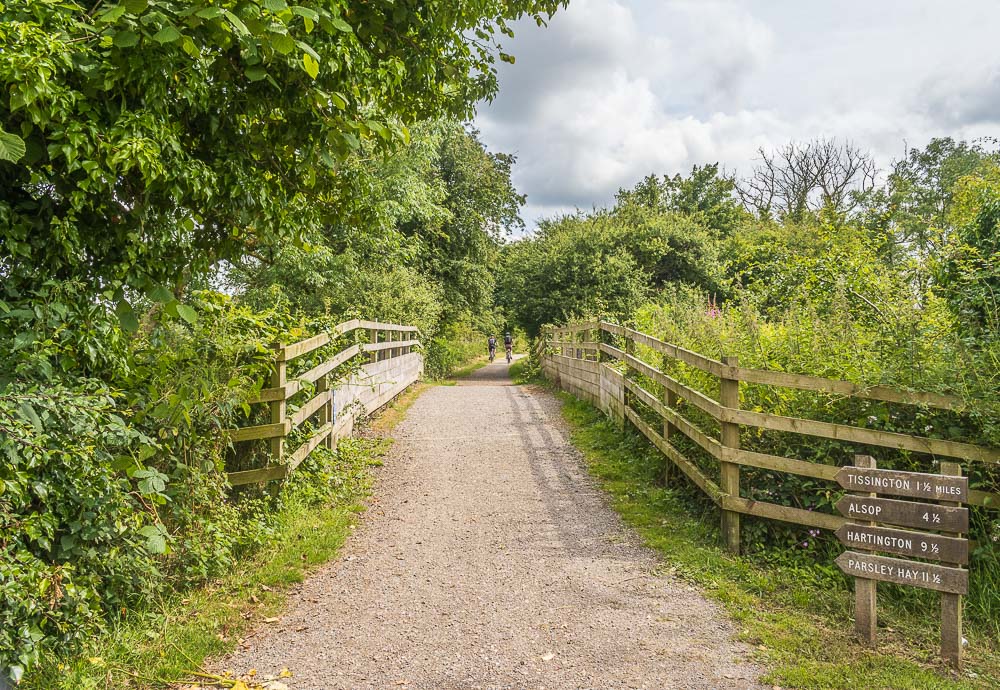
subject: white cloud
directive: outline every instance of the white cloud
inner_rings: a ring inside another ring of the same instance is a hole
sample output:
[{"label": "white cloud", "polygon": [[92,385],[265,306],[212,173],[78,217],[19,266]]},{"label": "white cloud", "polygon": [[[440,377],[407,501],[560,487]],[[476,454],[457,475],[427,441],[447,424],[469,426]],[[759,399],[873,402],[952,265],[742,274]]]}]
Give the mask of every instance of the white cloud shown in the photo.
[{"label": "white cloud", "polygon": [[1000,4],[982,0],[955,0],[954,5],[925,0],[886,1],[850,0],[828,4],[773,0],[571,0],[569,9],[556,15],[546,30],[523,24],[508,49],[518,57],[515,65],[501,68],[501,92],[494,104],[482,108],[477,123],[491,148],[516,153],[515,182],[528,197],[527,223],[559,212],[608,204],[619,187],[632,185],[645,174],[685,172],[695,163],[719,162],[729,170],[748,170],[759,147],[772,148],[791,140],[823,136],[849,139],[872,151],[884,165],[903,152],[904,144],[922,146],[930,136],[976,136],[987,133],[985,124],[1000,105],[1000,81],[991,47],[992,26],[1000,22]]}]

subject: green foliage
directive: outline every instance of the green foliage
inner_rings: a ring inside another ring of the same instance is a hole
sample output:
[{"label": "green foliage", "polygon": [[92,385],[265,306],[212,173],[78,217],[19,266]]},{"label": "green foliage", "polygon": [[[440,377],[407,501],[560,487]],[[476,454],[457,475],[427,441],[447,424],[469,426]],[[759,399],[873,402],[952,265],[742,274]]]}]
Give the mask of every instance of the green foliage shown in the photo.
[{"label": "green foliage", "polygon": [[166,550],[165,532],[155,509],[166,502],[164,477],[147,463],[157,448],[155,441],[130,427],[123,418],[123,403],[98,382],[80,379],[75,385],[53,384],[43,387],[14,383],[0,389],[0,550],[0,665],[15,681],[36,662],[42,649],[57,647],[73,648],[102,626],[104,613],[129,606],[154,588],[158,574],[154,556]]},{"label": "green foliage", "polygon": [[[0,426],[0,524],[1,668],[19,676],[45,648],[70,652],[104,623],[173,586],[215,577],[273,536],[275,503],[284,499],[252,488],[230,494],[223,472],[259,462],[262,444],[227,447],[221,429],[259,421],[261,411],[246,404],[266,381],[271,341],[304,339],[352,316],[417,324],[424,334],[432,364],[445,371],[460,356],[460,326],[437,337],[443,323],[464,324],[470,311],[494,322],[492,270],[499,238],[517,226],[521,198],[509,183],[513,157],[490,153],[460,121],[497,89],[494,61],[514,59],[500,51],[499,37],[512,35],[510,21],[528,16],[540,22],[564,3],[559,0],[434,0],[423,2],[308,0],[297,6],[278,0],[71,2],[0,2]],[[236,299],[205,289],[227,282]]]},{"label": "green foliage", "polygon": [[[560,323],[580,317],[604,316],[711,357],[738,356],[742,365],[850,381],[866,387],[878,385],[956,395],[967,402],[962,413],[748,384],[741,387],[743,407],[779,415],[1000,447],[1000,310],[995,297],[1000,291],[1000,177],[993,153],[979,146],[937,139],[897,164],[885,186],[862,194],[870,179],[870,159],[852,147],[823,142],[782,148],[750,182],[750,191],[796,161],[815,171],[828,187],[801,177],[783,181],[780,222],[767,219],[776,213],[758,207],[763,220],[742,216],[726,227],[709,226],[704,208],[688,201],[704,183],[720,194],[728,188],[709,170],[696,168],[690,179],[648,177],[633,189],[620,191],[615,210],[547,222],[535,238],[512,245],[506,257],[507,312],[523,324]],[[827,571],[838,546],[832,536],[762,519],[744,522],[744,539],[755,559],[816,573]],[[967,611],[975,629],[995,633],[1000,611],[1000,523],[995,510],[972,510],[972,532],[979,545],[974,555]],[[744,467],[744,496],[781,505],[830,512],[840,493],[827,482]],[[740,445],[752,451],[834,465],[849,464],[857,444],[744,428]],[[916,453],[866,447],[883,468],[935,472],[938,458]],[[674,361],[665,361],[670,375],[714,397],[718,394],[718,379]],[[631,299],[619,299],[627,279],[604,281],[621,255],[633,261],[633,275],[646,290]],[[972,487],[1000,493],[1000,474],[992,464],[967,463]],[[927,593],[899,587],[884,588],[899,605],[920,612],[932,603]],[[681,450],[711,476],[718,462],[680,436]],[[682,401],[683,414],[708,434],[718,434],[717,423]],[[649,362],[659,364],[662,355],[638,347]],[[854,168],[839,169],[829,161],[855,162]],[[657,383],[646,381],[652,392],[659,394]]]},{"label": "green foliage", "polygon": [[507,21],[530,14],[539,22],[562,4],[557,0],[479,0],[474,3],[445,0],[403,5],[391,1],[311,0],[291,7],[281,0],[250,0],[214,5],[183,0],[156,0],[88,5],[42,0],[0,5],[0,128],[25,140],[26,154],[19,158],[7,137],[5,160],[0,160],[0,275],[20,289],[36,287],[42,280],[79,278],[117,303],[160,286],[183,287],[191,276],[262,241],[296,238],[340,213],[327,202],[341,190],[340,165],[363,146],[383,150],[408,139],[407,124],[441,115],[468,117],[475,102],[492,96],[497,86],[494,65],[498,34],[512,35]]},{"label": "green foliage", "polygon": [[370,467],[379,464],[389,445],[383,440],[343,439],[333,453],[320,447],[296,471],[278,499],[261,504],[261,519],[245,510],[245,518],[251,519],[261,547],[254,552],[246,552],[208,584],[189,583],[163,592],[163,597],[128,610],[106,633],[87,641],[83,654],[67,655],[64,650],[55,650],[43,656],[40,667],[21,684],[30,690],[83,690],[128,687],[141,679],[166,686],[190,678],[192,671],[204,665],[206,660],[232,650],[239,638],[267,617],[278,615],[290,590],[319,565],[330,560],[341,547],[356,519],[360,499],[368,494],[372,478]]},{"label": "green foliage", "polygon": [[895,253],[913,249],[925,256],[938,246],[941,231],[948,227],[950,212],[959,180],[975,173],[986,165],[996,166],[1000,159],[1000,153],[989,150],[979,143],[957,142],[950,138],[935,138],[923,149],[910,149],[905,158],[896,162],[885,186],[874,193],[872,203],[883,228],[888,224]]},{"label": "green foliage", "polygon": [[442,379],[448,377],[457,369],[475,359],[485,356],[488,352],[486,335],[467,320],[448,323],[434,338],[430,339],[425,350],[425,374],[432,379]]},{"label": "green foliage", "polygon": [[937,291],[945,295],[957,315],[968,328],[979,335],[1000,333],[1000,215],[1000,164],[982,168],[979,174],[960,178],[956,184],[955,194],[957,198],[950,215],[955,230],[944,250],[937,275]]},{"label": "green foliage", "polygon": [[720,290],[718,245],[712,231],[699,224],[697,217],[630,206],[624,212],[597,212],[589,216],[578,215],[542,222],[535,236],[513,243],[506,248],[497,300],[529,334],[535,334],[541,325],[588,316],[627,320],[652,290],[671,283],[685,283],[713,291]]},{"label": "green foliage", "polygon": [[[274,496],[249,491],[238,502],[229,499],[223,472],[240,459],[226,445],[220,430],[248,423],[247,401],[265,383],[272,354],[267,345],[276,340],[294,341],[318,332],[330,323],[296,317],[282,310],[255,312],[218,293],[195,293],[189,298],[197,319],[166,318],[123,345],[122,357],[129,365],[114,373],[115,389],[94,380],[75,379],[55,370],[43,385],[11,380],[0,388],[0,526],[5,536],[0,551],[0,581],[4,599],[0,665],[15,675],[35,664],[39,653],[55,649],[70,653],[118,615],[174,586],[187,586],[220,574],[274,534]],[[39,362],[61,362],[78,351],[86,331],[50,321],[66,315],[51,302],[36,313],[12,316],[38,336],[36,349],[10,352],[10,370],[40,371]]]},{"label": "green foliage", "polygon": [[[975,366],[963,341],[955,335],[956,323],[945,301],[930,297],[919,311],[914,308],[911,295],[873,292],[876,285],[868,285],[867,295],[882,306],[878,315],[867,304],[846,291],[828,293],[825,284],[804,281],[794,299],[780,312],[763,315],[750,299],[713,309],[708,295],[694,291],[663,293],[657,303],[645,306],[635,315],[639,330],[712,357],[739,356],[740,365],[848,380],[864,386],[880,385],[963,395],[971,407],[963,414],[911,405],[901,405],[750,384],[742,386],[741,405],[746,409],[862,427],[973,443],[1000,444],[992,398],[980,398]],[[827,562],[839,551],[835,538],[770,521],[747,521],[743,539],[758,558],[812,566],[816,561]],[[973,509],[973,535],[983,547],[974,555],[968,617],[983,629],[992,626],[1000,611],[996,585],[1000,576],[996,545],[1000,538],[1000,523],[994,510]],[[840,494],[826,482],[750,468],[742,470],[746,497],[804,509],[831,511]],[[753,451],[835,465],[849,464],[858,447],[852,443],[744,428],[740,446]],[[880,467],[925,472],[936,471],[936,459],[928,455],[871,447],[864,450],[876,458]],[[717,379],[697,370],[672,363],[671,375],[713,396],[717,394]],[[973,487],[992,492],[1000,492],[1000,475],[993,466],[970,462],[967,469]],[[927,596],[899,587],[892,596],[916,609],[927,606]],[[711,474],[718,466],[691,443],[682,448]],[[685,405],[685,414],[710,434],[718,433],[714,424]],[[853,275],[853,264],[844,260],[842,271]],[[955,367],[960,361],[969,363],[968,372]]]},{"label": "green foliage", "polygon": [[702,166],[694,165],[691,174],[686,178],[677,173],[672,177],[665,175],[660,179],[650,174],[630,190],[620,189],[616,196],[615,213],[626,217],[637,212],[663,214],[675,213],[691,217],[706,227],[721,235],[727,235],[747,219],[748,214],[734,198],[735,182],[732,178],[719,175],[719,165],[716,163]]},{"label": "green foliage", "polygon": [[360,313],[368,317],[417,324],[427,338],[433,337],[442,323],[460,321],[467,314],[487,314],[492,308],[494,278],[491,268],[497,259],[499,238],[521,223],[518,212],[523,200],[514,190],[510,180],[511,156],[489,153],[475,135],[458,123],[441,121],[419,127],[411,143],[391,156],[364,162],[354,158],[345,173],[361,199],[353,204],[353,215],[368,227],[336,223],[308,236],[309,243],[300,247],[285,244],[262,247],[233,266],[228,280],[249,304],[260,306],[282,303],[314,315]]},{"label": "green foliage", "polygon": [[647,293],[647,281],[636,259],[625,250],[607,241],[613,231],[608,218],[589,219],[578,216],[571,216],[542,224],[538,236],[511,244],[506,251],[496,299],[529,334],[535,334],[544,323],[559,323],[589,315],[602,315],[615,319],[626,315],[638,307]]}]

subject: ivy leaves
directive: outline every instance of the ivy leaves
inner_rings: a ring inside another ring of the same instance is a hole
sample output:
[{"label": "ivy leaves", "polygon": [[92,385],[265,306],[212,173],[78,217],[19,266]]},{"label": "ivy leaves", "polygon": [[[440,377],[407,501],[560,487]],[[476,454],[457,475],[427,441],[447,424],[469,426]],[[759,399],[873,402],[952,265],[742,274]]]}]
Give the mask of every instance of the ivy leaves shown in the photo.
[{"label": "ivy leaves", "polygon": [[25,143],[19,136],[6,132],[0,127],[0,161],[7,161],[16,163],[25,155],[26,151]]}]

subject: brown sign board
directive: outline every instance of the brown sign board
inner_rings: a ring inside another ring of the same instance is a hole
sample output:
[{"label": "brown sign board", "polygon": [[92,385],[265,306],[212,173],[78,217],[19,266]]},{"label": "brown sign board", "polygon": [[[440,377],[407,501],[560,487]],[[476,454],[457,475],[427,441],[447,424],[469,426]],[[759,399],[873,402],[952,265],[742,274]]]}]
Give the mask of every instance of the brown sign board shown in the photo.
[{"label": "brown sign board", "polygon": [[933,500],[966,503],[968,499],[968,478],[964,477],[868,468],[845,466],[836,474],[836,479],[843,488],[854,491],[912,497]]},{"label": "brown sign board", "polygon": [[837,529],[836,534],[842,544],[850,548],[877,551],[951,563],[968,564],[969,551],[968,540],[914,531],[847,523]]},{"label": "brown sign board", "polygon": [[968,594],[968,571],[964,569],[860,553],[847,550],[836,559],[836,563],[845,574],[856,577],[924,588],[948,593]]},{"label": "brown sign board", "polygon": [[947,532],[968,533],[969,518],[967,508],[944,506],[899,500],[862,496],[846,495],[837,502],[836,507],[843,516],[853,519]]}]

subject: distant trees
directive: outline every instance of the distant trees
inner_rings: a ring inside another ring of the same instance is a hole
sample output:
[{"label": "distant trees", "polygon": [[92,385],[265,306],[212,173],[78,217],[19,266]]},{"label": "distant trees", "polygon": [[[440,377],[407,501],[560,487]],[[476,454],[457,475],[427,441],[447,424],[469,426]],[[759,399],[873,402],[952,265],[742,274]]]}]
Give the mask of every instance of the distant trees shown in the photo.
[{"label": "distant trees", "polygon": [[733,231],[747,216],[734,197],[736,183],[733,177],[720,174],[718,162],[701,166],[695,165],[687,177],[676,174],[672,177],[665,175],[660,179],[650,174],[631,189],[620,189],[616,195],[615,213],[622,217],[634,217],[636,213],[651,212],[655,214],[678,213],[693,217],[705,227],[724,235]]},{"label": "distant trees", "polygon": [[[987,142],[957,142],[950,138],[935,138],[924,149],[909,149],[905,157],[894,163],[885,184],[872,190],[864,199],[863,224],[870,230],[873,240],[880,245],[882,254],[891,265],[901,266],[912,259],[924,264],[940,247],[955,224],[950,214],[960,179],[1000,164],[1000,152],[986,148]],[[927,271],[919,271],[920,281],[925,287],[929,278]]]},{"label": "distant trees", "polygon": [[842,216],[856,210],[864,195],[875,187],[877,169],[870,155],[851,143],[840,143],[834,140],[818,139],[807,143],[792,142],[770,153],[761,148],[759,162],[749,176],[739,181],[735,188],[745,208],[759,218],[798,222],[806,219],[807,215],[825,210]]},{"label": "distant trees", "polygon": [[732,180],[719,175],[717,165],[696,167],[688,177],[647,177],[634,188],[619,190],[613,210],[563,217],[542,222],[534,237],[513,243],[506,249],[497,300],[518,323],[532,334],[544,323],[558,323],[574,317],[599,316],[625,320],[652,294],[670,284],[687,284],[713,292],[723,289],[719,257],[720,237],[733,231],[744,214],[732,196]]},{"label": "distant trees", "polygon": [[484,315],[493,310],[494,272],[501,239],[522,224],[519,213],[524,198],[515,191],[510,178],[513,156],[488,151],[479,139],[476,131],[447,119],[414,127],[412,143],[390,157],[357,158],[341,171],[353,192],[351,223],[332,219],[326,227],[306,231],[302,246],[278,241],[265,246],[233,263],[228,284],[248,302],[263,309],[279,300],[296,310],[315,315],[362,310],[367,317],[418,324],[426,336],[433,335],[440,322]]}]

